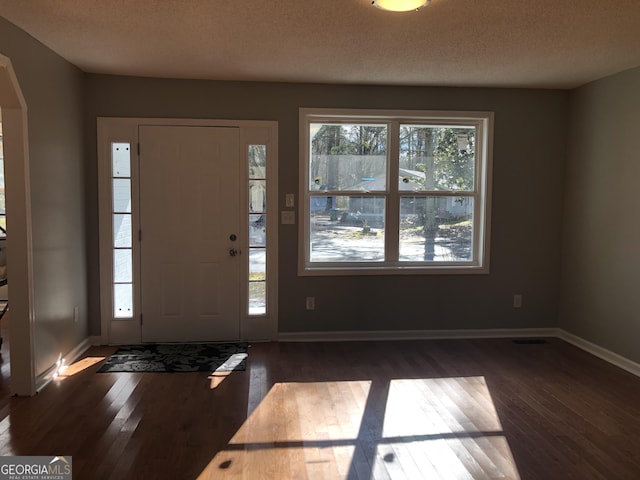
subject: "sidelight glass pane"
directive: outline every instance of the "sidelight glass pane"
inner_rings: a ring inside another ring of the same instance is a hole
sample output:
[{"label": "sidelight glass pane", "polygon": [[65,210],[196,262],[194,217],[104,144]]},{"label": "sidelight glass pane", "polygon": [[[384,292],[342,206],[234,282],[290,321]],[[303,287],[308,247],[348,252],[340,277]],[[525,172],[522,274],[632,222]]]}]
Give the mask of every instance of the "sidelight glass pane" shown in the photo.
[{"label": "sidelight glass pane", "polygon": [[385,198],[369,196],[313,196],[310,200],[310,262],[380,262],[385,260],[385,230],[384,226],[385,216]]},{"label": "sidelight glass pane", "polygon": [[250,281],[266,281],[266,250],[263,248],[258,249],[254,248],[250,248],[250,256],[249,271]]},{"label": "sidelight glass pane", "polygon": [[130,158],[130,143],[112,143],[112,177],[131,177]]},{"label": "sidelight glass pane", "polygon": [[133,316],[133,286],[130,284],[114,284],[114,318],[129,318]]},{"label": "sidelight glass pane", "polygon": [[128,283],[132,282],[133,278],[132,255],[132,249],[114,249],[114,283]]},{"label": "sidelight glass pane", "polygon": [[248,150],[249,172],[249,178],[254,179],[262,179],[266,178],[266,145],[250,145]]},{"label": "sidelight glass pane", "polygon": [[266,281],[259,281],[257,282],[249,282],[249,315],[262,315],[266,314]]},{"label": "sidelight glass pane", "polygon": [[266,212],[266,180],[249,180],[249,213],[261,213]]},{"label": "sidelight glass pane", "polygon": [[310,127],[311,143],[309,177],[309,191],[338,191],[342,190],[369,191],[386,191],[387,153],[387,125],[365,124],[337,124],[311,123]]},{"label": "sidelight glass pane", "polygon": [[248,177],[246,185],[248,196],[248,207],[249,253],[248,259],[249,263],[248,296],[248,315],[266,315],[267,298],[266,294],[267,268],[266,259],[267,233],[266,229],[267,219],[267,183],[266,178],[267,172],[266,165],[267,145],[249,145],[248,152]]},{"label": "sidelight glass pane", "polygon": [[400,150],[399,191],[474,191],[475,142],[475,127],[406,125],[400,125]]},{"label": "sidelight glass pane", "polygon": [[132,248],[132,231],[131,214],[113,214],[113,224],[114,248]]},{"label": "sidelight glass pane", "polygon": [[122,178],[114,178],[112,186],[113,196],[113,211],[117,213],[131,213],[131,180]]},{"label": "sidelight glass pane", "polygon": [[429,197],[402,197],[400,205],[400,261],[415,262],[467,262],[472,261],[473,231],[473,214],[474,210],[473,197],[469,196],[433,196]]},{"label": "sidelight glass pane", "polygon": [[114,318],[133,318],[133,264],[132,241],[132,217],[131,168],[130,143],[112,143],[112,187],[111,192],[112,196],[113,244],[112,254],[113,268],[113,312]]},{"label": "sidelight glass pane", "polygon": [[250,214],[249,217],[249,243],[250,247],[266,247],[266,214]]}]

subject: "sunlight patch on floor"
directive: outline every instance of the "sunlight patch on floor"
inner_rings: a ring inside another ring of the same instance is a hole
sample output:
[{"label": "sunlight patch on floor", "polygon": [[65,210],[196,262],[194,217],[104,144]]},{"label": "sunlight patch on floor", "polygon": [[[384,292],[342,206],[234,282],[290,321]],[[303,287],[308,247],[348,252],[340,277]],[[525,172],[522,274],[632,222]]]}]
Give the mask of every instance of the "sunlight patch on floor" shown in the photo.
[{"label": "sunlight patch on floor", "polygon": [[198,478],[202,479],[217,478],[264,478],[263,472],[268,471],[283,475],[271,478],[336,478],[347,473],[355,447],[353,440],[358,434],[371,381],[343,382],[278,383],[273,386],[230,441],[227,449],[218,453]]},{"label": "sunlight patch on floor", "polygon": [[248,353],[238,353],[230,356],[222,365],[212,372],[208,378],[210,381],[210,389],[215,389],[244,361],[248,358]]},{"label": "sunlight patch on floor", "polygon": [[86,357],[79,360],[70,365],[63,365],[58,369],[57,374],[54,378],[55,381],[61,381],[67,378],[75,375],[103,361],[107,357],[103,356],[96,356],[94,357]]},{"label": "sunlight patch on floor", "polygon": [[498,478],[518,479],[519,475],[484,377],[468,377],[416,379],[397,379],[390,382],[380,449],[380,455],[387,459],[400,457],[422,459],[420,471],[426,471],[435,477],[464,478],[471,474],[473,478]]},{"label": "sunlight patch on floor", "polygon": [[217,372],[219,371],[215,371],[210,374],[208,378],[210,381],[210,389],[214,389],[218,387],[232,372],[225,371]]},{"label": "sunlight patch on floor", "polygon": [[461,377],[457,378],[399,379],[385,382],[357,381],[278,383],[273,386],[229,442],[225,450],[218,452],[198,478],[202,480],[218,478],[330,478],[335,479],[356,477],[373,478],[499,478],[516,480],[520,478],[484,377]]}]

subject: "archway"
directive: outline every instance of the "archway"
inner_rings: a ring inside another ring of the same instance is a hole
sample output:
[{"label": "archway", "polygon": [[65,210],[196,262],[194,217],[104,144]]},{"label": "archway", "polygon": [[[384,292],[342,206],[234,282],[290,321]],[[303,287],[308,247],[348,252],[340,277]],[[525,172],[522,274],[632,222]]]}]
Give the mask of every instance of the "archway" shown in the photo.
[{"label": "archway", "polygon": [[0,106],[2,112],[5,168],[6,200],[8,216],[7,263],[10,285],[10,324],[11,346],[10,350],[11,372],[11,394],[16,395],[32,395],[36,393],[34,358],[34,331],[35,325],[33,296],[31,218],[28,141],[27,132],[27,107],[9,58],[0,54]]}]

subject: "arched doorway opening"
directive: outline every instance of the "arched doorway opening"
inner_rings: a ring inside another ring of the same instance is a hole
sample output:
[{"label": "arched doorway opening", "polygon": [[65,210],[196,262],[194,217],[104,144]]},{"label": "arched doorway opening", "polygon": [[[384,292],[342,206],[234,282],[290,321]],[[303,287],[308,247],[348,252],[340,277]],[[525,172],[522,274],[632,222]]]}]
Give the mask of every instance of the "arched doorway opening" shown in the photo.
[{"label": "arched doorway opening", "polygon": [[7,271],[11,289],[10,344],[11,383],[10,388],[12,395],[32,395],[36,393],[34,361],[34,331],[35,325],[33,296],[31,218],[28,141],[27,132],[27,107],[9,58],[0,54],[0,107],[2,116],[4,160],[5,166],[5,190],[7,210],[7,261]]}]

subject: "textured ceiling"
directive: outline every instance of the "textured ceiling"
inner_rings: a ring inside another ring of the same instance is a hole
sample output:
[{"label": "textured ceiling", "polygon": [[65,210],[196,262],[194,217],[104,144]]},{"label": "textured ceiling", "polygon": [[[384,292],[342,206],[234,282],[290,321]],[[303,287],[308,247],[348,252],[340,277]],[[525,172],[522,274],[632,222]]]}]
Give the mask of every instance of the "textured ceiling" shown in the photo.
[{"label": "textured ceiling", "polygon": [[367,0],[0,0],[0,14],[86,72],[160,77],[326,83],[571,88],[640,64],[640,0],[433,0],[429,7],[408,13],[390,13],[374,8]]}]

